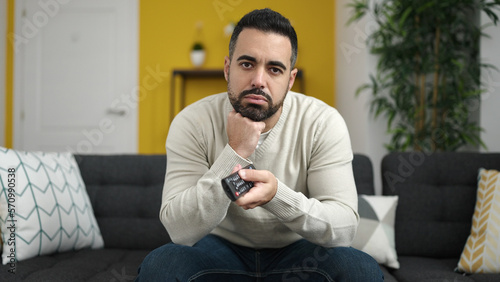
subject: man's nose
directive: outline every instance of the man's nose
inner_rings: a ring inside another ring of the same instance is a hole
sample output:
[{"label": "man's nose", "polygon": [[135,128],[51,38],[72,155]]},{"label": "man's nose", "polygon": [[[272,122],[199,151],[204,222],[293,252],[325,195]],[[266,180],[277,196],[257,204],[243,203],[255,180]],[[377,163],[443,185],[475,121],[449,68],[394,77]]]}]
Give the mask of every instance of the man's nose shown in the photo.
[{"label": "man's nose", "polygon": [[264,89],[265,87],[265,78],[266,74],[264,69],[262,68],[257,68],[254,73],[252,79],[252,88],[257,88]]}]

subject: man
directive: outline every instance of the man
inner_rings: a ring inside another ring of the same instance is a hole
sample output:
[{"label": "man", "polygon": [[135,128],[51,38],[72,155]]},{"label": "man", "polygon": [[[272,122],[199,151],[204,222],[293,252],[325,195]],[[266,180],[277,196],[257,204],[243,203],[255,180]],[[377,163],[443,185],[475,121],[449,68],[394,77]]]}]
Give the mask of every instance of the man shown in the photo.
[{"label": "man", "polygon": [[[138,280],[151,281],[374,281],[384,280],[378,264],[368,255],[349,247],[355,233],[358,222],[356,190],[352,172],[352,152],[346,125],[337,111],[319,100],[290,91],[298,71],[294,67],[297,57],[297,36],[289,21],[280,14],[269,9],[253,11],[243,17],[236,26],[230,41],[229,56],[225,58],[224,71],[228,86],[227,92],[207,97],[185,108],[173,121],[167,139],[167,169],[160,218],[170,235],[173,242],[157,249],[147,256],[140,268]],[[254,187],[234,202],[227,197],[221,185],[221,179],[236,171],[242,179],[254,182]],[[256,169],[240,169],[251,163]]]}]

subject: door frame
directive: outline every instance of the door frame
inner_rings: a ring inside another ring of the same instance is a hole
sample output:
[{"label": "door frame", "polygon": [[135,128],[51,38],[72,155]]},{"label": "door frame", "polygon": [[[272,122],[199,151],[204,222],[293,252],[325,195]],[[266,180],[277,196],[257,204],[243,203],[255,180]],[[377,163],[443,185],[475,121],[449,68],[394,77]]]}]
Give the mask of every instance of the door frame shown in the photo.
[{"label": "door frame", "polygon": [[[23,109],[24,103],[23,87],[24,55],[24,44],[16,44],[14,39],[14,59],[13,98],[14,102],[13,109],[13,139],[12,143],[14,148],[22,148],[24,144],[23,128],[24,124],[22,120],[24,115]],[[130,12],[127,30],[131,32],[129,35],[135,43],[130,46],[124,46],[124,48],[129,48],[131,54],[135,54],[135,60],[131,60],[131,73],[133,71],[134,85],[138,85],[139,49],[139,0],[129,0]],[[25,3],[32,0],[15,0],[14,23],[14,33],[21,36],[23,33],[21,24],[23,20],[23,12],[25,8]],[[138,153],[138,123],[138,111],[139,105],[137,104],[135,109],[130,109],[134,111],[136,118],[134,124],[130,127],[133,133],[134,145],[134,152]],[[62,6],[72,1],[64,0],[55,0],[51,3]],[[42,8],[49,19],[54,16],[50,11]],[[35,26],[41,29],[45,25]],[[24,39],[29,38],[25,35]],[[126,93],[131,95],[133,93]]]},{"label": "door frame", "polygon": [[7,0],[0,0],[0,20],[0,29],[0,92],[0,114],[0,146],[6,146],[6,130],[7,126],[6,121],[7,106],[6,99],[6,78],[7,58],[6,54],[7,38],[7,23],[8,19],[7,12]]},{"label": "door frame", "polygon": [[[14,66],[13,75],[13,104],[12,109],[13,113],[12,120],[12,125],[13,131],[12,142],[13,148],[19,148],[22,146],[23,134],[21,118],[23,114],[21,105],[24,100],[23,93],[21,90],[22,81],[23,81],[21,73],[23,57],[22,54],[24,49],[22,45],[18,47],[21,47],[17,51],[13,41],[11,42],[13,50],[13,62]],[[24,8],[24,0],[14,0],[14,34],[21,34],[21,27],[19,23],[22,18],[22,12]]]}]

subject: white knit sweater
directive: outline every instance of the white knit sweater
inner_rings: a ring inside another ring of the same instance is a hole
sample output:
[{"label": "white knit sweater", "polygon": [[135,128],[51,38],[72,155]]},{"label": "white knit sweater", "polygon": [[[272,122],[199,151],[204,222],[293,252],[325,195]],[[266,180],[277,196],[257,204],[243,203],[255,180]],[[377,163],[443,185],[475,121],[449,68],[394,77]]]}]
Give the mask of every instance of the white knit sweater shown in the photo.
[{"label": "white knit sweater", "polygon": [[[273,248],[286,246],[302,238],[326,247],[349,245],[353,239],[359,219],[357,212],[357,197],[352,168],[352,152],[348,131],[344,121],[337,111],[320,100],[290,91],[285,99],[280,118],[265,140],[248,159],[243,159],[229,146],[226,131],[227,117],[232,108],[226,93],[209,96],[187,107],[178,114],[171,125],[166,144],[167,154],[167,167],[160,218],[175,244],[192,245],[209,233],[220,236],[236,244],[254,248]],[[271,171],[278,180],[278,189],[274,198],[265,205],[246,211],[230,201],[221,187],[221,179],[227,176],[237,164],[245,166],[251,163],[258,169]]]}]

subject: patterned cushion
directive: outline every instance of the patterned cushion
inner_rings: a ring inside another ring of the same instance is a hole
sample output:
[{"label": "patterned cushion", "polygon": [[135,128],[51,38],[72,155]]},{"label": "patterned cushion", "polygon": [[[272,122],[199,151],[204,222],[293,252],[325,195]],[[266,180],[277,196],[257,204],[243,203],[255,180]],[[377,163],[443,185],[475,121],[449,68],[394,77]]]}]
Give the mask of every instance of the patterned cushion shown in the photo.
[{"label": "patterned cushion", "polygon": [[458,270],[462,272],[471,273],[500,273],[500,172],[495,170],[487,170],[482,167],[479,171],[477,196],[475,209],[472,220],[471,232],[464,248],[458,264]]},{"label": "patterned cushion", "polygon": [[386,196],[358,195],[358,211],[361,218],[355,238],[352,245],[353,247],[369,254],[379,263],[395,269],[399,268],[395,246],[395,232],[394,228],[396,208],[398,201],[398,196]]},{"label": "patterned cushion", "polygon": [[103,242],[84,183],[81,177],[79,168],[72,154],[62,153],[23,152],[0,147],[0,221],[3,244],[2,258],[3,264],[12,263],[40,255],[79,249],[88,247],[97,248],[103,247]]}]

